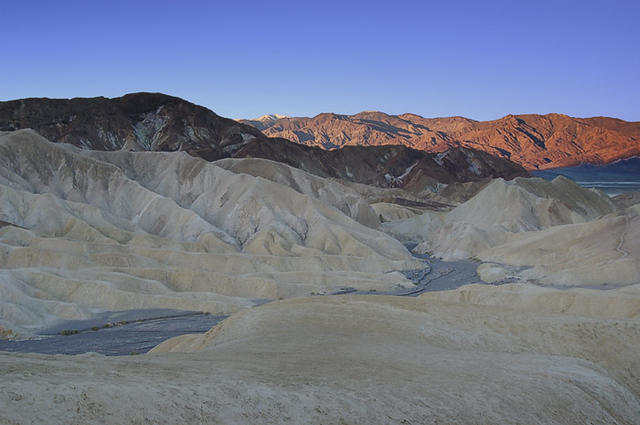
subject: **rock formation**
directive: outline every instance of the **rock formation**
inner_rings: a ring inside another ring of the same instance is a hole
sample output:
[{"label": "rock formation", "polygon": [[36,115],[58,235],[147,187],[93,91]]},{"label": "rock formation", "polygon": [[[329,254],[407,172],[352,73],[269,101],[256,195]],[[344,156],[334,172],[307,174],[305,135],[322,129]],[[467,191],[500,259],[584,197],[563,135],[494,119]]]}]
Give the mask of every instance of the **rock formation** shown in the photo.
[{"label": "rock formation", "polygon": [[439,256],[449,259],[467,258],[475,256],[484,249],[498,245],[506,241],[511,234],[540,230],[564,224],[580,223],[592,220],[613,212],[616,208],[612,201],[603,193],[582,188],[565,177],[559,177],[551,182],[539,178],[527,179],[519,178],[509,182],[499,179],[495,180],[472,198],[458,206],[446,215],[442,227],[438,228],[418,249],[424,252],[432,252]]},{"label": "rock formation", "polygon": [[[412,284],[396,271],[419,266],[399,241],[349,218],[339,208],[367,225],[377,226],[377,216],[358,194],[335,183],[276,163],[272,175],[296,176],[282,184],[262,178],[233,172],[184,153],[117,152],[89,151],[62,144],[53,144],[29,129],[0,134],[0,235],[0,326],[18,329],[45,325],[57,318],[82,318],[93,309],[168,308],[226,313],[251,305],[252,299],[285,297],[331,291],[343,286],[377,289]],[[243,168],[240,160],[235,160],[234,168]],[[347,201],[336,198],[341,191]]]},{"label": "rock formation", "polygon": [[158,93],[134,93],[118,98],[109,99],[105,97],[64,99],[30,98],[0,103],[0,131],[11,131],[19,129],[32,128],[50,141],[70,144],[87,149],[102,150],[160,151],[184,151],[209,160],[227,156],[249,141],[258,138],[264,138],[261,132],[250,126],[220,117],[208,109],[177,98]]},{"label": "rock formation", "polygon": [[478,268],[481,278],[489,283],[507,279],[556,287],[599,287],[612,288],[640,284],[640,229],[638,197],[632,193],[619,199],[611,198],[596,190],[586,189],[563,177],[558,177],[552,181],[535,178],[518,178],[508,182],[500,179],[494,180],[474,196],[449,211],[410,210],[374,203],[374,208],[384,220],[380,229],[406,243],[418,243],[413,252],[428,253],[449,260],[472,258],[485,263]]}]

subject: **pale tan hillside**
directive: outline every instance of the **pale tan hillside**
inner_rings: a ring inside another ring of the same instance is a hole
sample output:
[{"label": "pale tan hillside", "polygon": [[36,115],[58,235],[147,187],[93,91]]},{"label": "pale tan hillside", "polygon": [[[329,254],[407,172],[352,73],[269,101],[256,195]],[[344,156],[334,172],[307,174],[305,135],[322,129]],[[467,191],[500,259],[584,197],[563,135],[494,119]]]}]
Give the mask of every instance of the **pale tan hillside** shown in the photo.
[{"label": "pale tan hillside", "polygon": [[446,215],[443,226],[428,236],[418,249],[421,252],[431,252],[446,259],[456,259],[476,256],[485,249],[500,245],[508,240],[510,236],[516,233],[540,230],[559,225],[586,222],[615,211],[616,207],[605,194],[582,188],[568,179],[560,177],[551,182],[538,178],[518,178],[511,181],[495,180],[470,199],[458,206]]},{"label": "pale tan hillside", "polygon": [[216,161],[215,165],[239,174],[241,173],[259,177],[290,187],[300,193],[308,195],[336,208],[348,216],[364,225],[375,228],[380,225],[378,216],[368,203],[354,190],[335,180],[318,177],[314,175],[278,162],[257,158],[246,158],[244,159],[225,159]]},{"label": "pale tan hillside", "polygon": [[[0,230],[0,326],[22,330],[44,326],[55,320],[87,317],[94,309],[113,310],[159,307],[227,313],[252,305],[255,298],[274,299],[327,291],[344,286],[373,289],[388,289],[398,285],[412,285],[397,271],[420,266],[398,240],[356,222],[325,201],[263,178],[234,173],[183,153],[92,152],[50,142],[28,129],[0,135],[0,218],[5,224]],[[301,173],[297,182],[306,187],[331,188],[336,193],[339,184],[314,177],[307,183]],[[364,215],[352,215],[378,223],[370,208],[354,193]]]},{"label": "pale tan hillside", "polygon": [[521,279],[549,285],[584,286],[608,284],[612,286],[640,284],[640,209],[637,205],[617,214],[612,214],[591,222],[558,226],[535,232],[530,232],[514,235],[505,243],[482,252],[478,256],[484,261],[498,262],[521,266],[525,265],[531,267],[518,273]]}]

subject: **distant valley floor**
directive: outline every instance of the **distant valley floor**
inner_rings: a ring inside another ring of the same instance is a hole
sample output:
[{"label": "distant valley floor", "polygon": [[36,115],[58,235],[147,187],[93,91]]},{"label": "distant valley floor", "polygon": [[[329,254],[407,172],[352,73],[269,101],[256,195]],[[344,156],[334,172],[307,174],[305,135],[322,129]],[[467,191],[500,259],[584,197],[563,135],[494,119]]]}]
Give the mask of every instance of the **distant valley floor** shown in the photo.
[{"label": "distant valley floor", "polygon": [[640,191],[640,157],[634,157],[602,166],[587,164],[574,167],[567,167],[531,172],[532,175],[550,180],[560,175],[570,178],[582,186],[588,188],[595,188],[603,191],[610,196],[615,196],[627,192],[636,191]]}]

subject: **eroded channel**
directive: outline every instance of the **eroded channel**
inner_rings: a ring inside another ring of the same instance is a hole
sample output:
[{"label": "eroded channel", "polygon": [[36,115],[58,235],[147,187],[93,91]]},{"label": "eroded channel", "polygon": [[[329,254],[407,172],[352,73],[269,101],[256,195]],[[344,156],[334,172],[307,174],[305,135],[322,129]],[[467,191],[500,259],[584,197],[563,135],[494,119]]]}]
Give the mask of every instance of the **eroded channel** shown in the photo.
[{"label": "eroded channel", "polygon": [[[35,339],[17,341],[0,340],[0,351],[73,355],[94,352],[110,356],[144,354],[166,339],[185,334],[206,332],[229,316],[218,316],[200,312],[160,309],[97,313],[92,319],[64,321],[53,327],[40,331]],[[467,284],[481,282],[475,270],[478,264],[472,261],[444,261],[427,256],[415,255],[424,261],[424,267],[419,269],[403,271],[406,277],[415,283],[415,287],[397,289],[389,291],[362,291],[346,287],[327,295],[351,294],[356,295],[375,295],[416,296],[424,292],[433,291],[451,290]],[[258,300],[257,304],[263,303],[267,300]]]}]

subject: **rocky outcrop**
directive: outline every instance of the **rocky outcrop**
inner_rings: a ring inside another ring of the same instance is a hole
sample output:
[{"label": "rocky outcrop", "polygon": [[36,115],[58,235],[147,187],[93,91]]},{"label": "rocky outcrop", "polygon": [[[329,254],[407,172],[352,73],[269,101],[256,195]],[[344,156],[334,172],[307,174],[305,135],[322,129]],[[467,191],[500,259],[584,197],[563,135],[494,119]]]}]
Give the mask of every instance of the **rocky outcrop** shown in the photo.
[{"label": "rocky outcrop", "polygon": [[211,160],[229,156],[241,146],[251,140],[265,137],[253,127],[219,116],[207,109],[178,98],[156,93],[134,93],[118,98],[109,99],[105,97],[64,99],[30,98],[0,103],[0,131],[8,131],[26,128],[32,128],[50,141],[70,144],[87,149],[99,150],[162,151],[182,151]]},{"label": "rocky outcrop", "polygon": [[537,115],[509,115],[498,120],[481,122],[461,117],[438,118],[428,119],[415,114],[389,115],[379,112],[363,112],[355,115],[321,114],[312,118],[284,118],[273,121],[262,131],[268,136],[281,137],[303,144],[331,149],[346,146],[402,145],[421,150],[440,152],[456,146],[471,148],[509,159],[529,169],[545,169],[587,163],[601,164],[640,154],[640,122],[628,122],[608,117],[575,118],[559,114]]},{"label": "rocky outcrop", "polygon": [[293,144],[283,139],[270,139],[266,142],[256,140],[245,145],[234,154],[235,157],[249,157],[266,158],[293,166],[316,175],[382,187],[399,187],[414,191],[418,191],[443,183],[466,182],[499,177],[510,179],[520,176],[528,176],[528,172],[520,166],[508,160],[496,157],[477,150],[462,148],[455,148],[439,153],[430,153],[401,146],[346,146],[340,149],[328,151],[320,148]]}]

